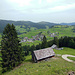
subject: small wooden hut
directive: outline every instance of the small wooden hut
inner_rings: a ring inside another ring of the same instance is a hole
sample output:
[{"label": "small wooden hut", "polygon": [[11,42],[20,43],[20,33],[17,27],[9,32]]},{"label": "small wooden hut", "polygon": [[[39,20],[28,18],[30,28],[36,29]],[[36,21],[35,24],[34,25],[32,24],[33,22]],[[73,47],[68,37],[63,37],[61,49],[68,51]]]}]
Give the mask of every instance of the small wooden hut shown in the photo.
[{"label": "small wooden hut", "polygon": [[42,49],[33,51],[32,55],[32,59],[35,63],[36,62],[49,58],[50,58],[56,55],[55,54],[55,53],[52,48],[44,48],[46,49]]},{"label": "small wooden hut", "polygon": [[50,47],[53,49],[59,48],[57,46],[57,45],[54,44]]}]

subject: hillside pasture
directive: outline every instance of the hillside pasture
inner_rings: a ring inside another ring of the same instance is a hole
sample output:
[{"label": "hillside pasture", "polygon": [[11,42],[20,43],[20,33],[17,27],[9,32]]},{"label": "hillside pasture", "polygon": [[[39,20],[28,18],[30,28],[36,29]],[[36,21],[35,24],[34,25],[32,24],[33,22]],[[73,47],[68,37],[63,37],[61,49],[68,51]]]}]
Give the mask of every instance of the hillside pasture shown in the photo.
[{"label": "hillside pasture", "polygon": [[43,61],[39,63],[35,63],[27,62],[22,64],[22,66],[18,67],[11,71],[4,74],[2,75],[11,75],[9,74],[14,75],[67,75],[69,71],[74,71],[75,73],[75,64],[74,63],[70,63],[64,60],[59,57],[60,58],[55,58],[57,59],[53,58],[48,61]]},{"label": "hillside pasture", "polygon": [[[47,61],[42,61],[37,63],[33,63],[31,60],[31,55],[24,57],[26,58],[24,62],[23,60],[23,63],[19,66],[15,68],[9,72],[7,72],[1,75],[67,75],[69,71],[70,72],[72,71],[75,72],[75,63],[72,63],[65,60],[60,57],[62,56],[56,56],[52,58]],[[67,48],[65,46],[63,50],[54,50],[56,54],[62,54],[60,55],[66,54],[67,54],[67,53],[71,55],[75,55],[74,52],[75,54],[75,49]]]},{"label": "hillside pasture", "polygon": [[33,42],[24,42],[20,43],[22,44],[22,46],[28,45],[32,46],[34,43],[35,46],[39,44],[40,43],[42,42],[37,40]]},{"label": "hillside pasture", "polygon": [[[17,36],[21,38],[20,39],[21,41],[24,37],[33,38],[32,36],[35,36],[41,32],[41,34],[45,35],[47,39],[47,41],[49,41],[53,39],[53,37],[50,37],[50,33],[56,33],[57,32],[58,33],[56,37],[60,38],[62,36],[66,36],[75,37],[75,34],[72,29],[73,29],[73,26],[71,26],[63,25],[65,26],[61,25],[57,25],[53,27],[45,29],[38,29],[34,27],[30,27],[30,31],[28,33],[27,28],[26,30],[24,25],[18,25],[20,26],[15,26],[18,33],[21,33]],[[31,41],[29,45],[34,44],[36,45],[36,41],[32,43],[31,44]],[[26,43],[22,43],[24,45],[28,45]],[[1,33],[0,35],[0,42],[1,40]],[[39,44],[39,41],[37,41],[37,44]],[[49,35],[48,33],[49,30]],[[21,28],[21,26],[22,26],[22,27]]]},{"label": "hillside pasture", "polygon": [[[23,34],[18,35],[18,37],[20,37],[24,38],[25,37],[32,38],[32,36],[35,36],[41,32],[41,34],[45,35],[47,39],[47,41],[49,41],[53,39],[53,37],[50,37],[50,34],[51,33],[54,33],[56,34],[56,31],[58,33],[56,37],[60,38],[62,36],[66,36],[75,37],[75,33],[72,31],[73,27],[74,26],[66,26],[59,25],[55,26],[49,29],[48,28],[46,29],[36,29],[36,30],[31,27],[32,30],[26,33],[24,33],[25,32],[27,31],[23,28],[21,30],[20,26],[18,29],[16,26],[17,30],[21,31],[19,32],[23,32],[23,33]],[[48,34],[47,32],[49,31],[50,33]],[[36,42],[32,43],[35,44],[35,43]],[[39,44],[39,43],[38,42],[38,44]]]},{"label": "hillside pasture", "polygon": [[75,56],[75,49],[64,47],[63,46],[63,50],[58,50],[54,49],[54,52],[57,54],[61,54],[62,55],[66,54],[73,55]]}]

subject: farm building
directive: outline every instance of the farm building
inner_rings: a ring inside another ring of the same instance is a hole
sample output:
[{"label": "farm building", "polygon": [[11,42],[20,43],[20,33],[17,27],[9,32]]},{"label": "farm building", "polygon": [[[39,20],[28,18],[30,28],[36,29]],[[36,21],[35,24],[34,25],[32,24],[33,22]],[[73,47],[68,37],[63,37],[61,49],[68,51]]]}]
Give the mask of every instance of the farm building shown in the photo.
[{"label": "farm building", "polygon": [[56,55],[55,54],[55,53],[52,48],[44,48],[46,49],[42,49],[33,51],[32,55],[32,59],[35,63],[36,62],[49,58],[50,58]]},{"label": "farm building", "polygon": [[58,48],[57,45],[54,44],[50,47],[53,49],[59,50],[63,50],[63,48]]},{"label": "farm building", "polygon": [[57,47],[58,46],[54,44],[50,47],[53,49],[56,49]]}]

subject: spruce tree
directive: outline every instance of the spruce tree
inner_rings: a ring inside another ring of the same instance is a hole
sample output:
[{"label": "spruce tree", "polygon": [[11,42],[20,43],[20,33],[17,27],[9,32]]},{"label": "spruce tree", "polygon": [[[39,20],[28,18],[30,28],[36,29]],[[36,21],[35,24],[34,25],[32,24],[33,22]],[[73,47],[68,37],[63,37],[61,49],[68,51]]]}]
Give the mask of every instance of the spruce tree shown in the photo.
[{"label": "spruce tree", "polygon": [[62,36],[59,40],[59,47],[63,47],[63,38]]},{"label": "spruce tree", "polygon": [[28,45],[29,46],[25,45],[24,47],[25,51],[25,56],[29,55],[30,46]]},{"label": "spruce tree", "polygon": [[45,36],[44,35],[43,40],[41,46],[42,50],[44,48],[47,48],[47,40]]},{"label": "spruce tree", "polygon": [[34,44],[31,46],[31,55],[35,49],[36,51],[36,48]]},{"label": "spruce tree", "polygon": [[19,42],[20,42],[17,36],[17,33],[14,25],[12,24],[13,25],[7,24],[3,32],[1,44],[2,51],[1,49],[2,59],[2,64],[3,72],[5,72],[9,70],[14,68],[15,67],[20,64],[23,59],[23,55],[21,45]]},{"label": "spruce tree", "polygon": [[36,44],[36,50],[37,50],[41,49],[41,45],[40,42],[37,46]]},{"label": "spruce tree", "polygon": [[58,46],[56,47],[59,47],[59,41],[57,37],[54,37],[54,44]]}]

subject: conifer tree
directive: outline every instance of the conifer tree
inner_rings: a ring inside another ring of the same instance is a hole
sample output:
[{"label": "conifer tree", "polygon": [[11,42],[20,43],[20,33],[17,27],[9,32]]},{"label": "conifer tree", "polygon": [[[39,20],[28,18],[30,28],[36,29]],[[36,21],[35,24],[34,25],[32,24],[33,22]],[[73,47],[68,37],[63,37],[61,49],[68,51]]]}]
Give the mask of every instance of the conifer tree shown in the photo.
[{"label": "conifer tree", "polygon": [[5,72],[9,70],[14,68],[16,66],[20,64],[23,59],[23,55],[21,45],[19,42],[20,42],[17,36],[17,33],[14,25],[12,24],[13,25],[7,24],[3,32],[1,44],[2,51],[1,49],[2,59],[2,64],[3,72]]},{"label": "conifer tree", "polygon": [[43,40],[41,46],[42,49],[47,47],[47,40],[45,36],[44,35]]},{"label": "conifer tree", "polygon": [[25,52],[25,56],[29,55],[30,46],[28,45],[27,47],[26,45],[24,46]]},{"label": "conifer tree", "polygon": [[62,36],[59,40],[59,47],[62,47],[63,45],[63,38]]},{"label": "conifer tree", "polygon": [[58,45],[56,46],[59,47],[59,41],[57,37],[54,37],[54,44]]},{"label": "conifer tree", "polygon": [[41,45],[40,42],[37,46],[36,44],[36,50],[37,50],[41,49]]},{"label": "conifer tree", "polygon": [[36,51],[36,48],[34,44],[31,46],[31,55],[35,49]]}]

